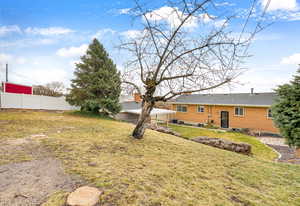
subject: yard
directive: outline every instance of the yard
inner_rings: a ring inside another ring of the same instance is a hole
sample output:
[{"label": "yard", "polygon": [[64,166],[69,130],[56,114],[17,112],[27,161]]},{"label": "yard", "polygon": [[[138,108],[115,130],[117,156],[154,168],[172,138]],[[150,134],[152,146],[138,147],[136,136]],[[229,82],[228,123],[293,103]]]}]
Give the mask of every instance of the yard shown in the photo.
[{"label": "yard", "polygon": [[[221,206],[246,205],[257,206],[266,205],[283,206],[300,205],[300,166],[268,161],[276,156],[271,151],[267,152],[255,150],[255,156],[251,157],[217,149],[204,145],[173,136],[148,130],[143,140],[134,140],[130,135],[133,125],[104,118],[74,113],[24,112],[0,111],[0,187],[0,203],[7,201],[22,203],[33,200],[46,206],[61,206],[65,204],[66,195],[77,186],[87,184],[97,187],[105,192],[101,197],[101,205],[146,205],[150,206],[167,205],[173,206],[190,205]],[[199,134],[198,129],[190,134],[186,133],[178,128],[174,128],[189,138]],[[11,168],[26,173],[24,177],[20,176],[22,172],[17,174],[18,180],[14,182],[15,172],[9,173]],[[14,190],[23,191],[21,195],[17,196]],[[226,138],[238,138],[231,134],[227,134]],[[47,179],[47,184],[42,184],[45,177],[54,179]],[[200,135],[207,136],[211,135],[206,132]],[[61,182],[66,183],[59,187]],[[53,187],[48,187],[54,182]]]},{"label": "yard", "polygon": [[190,139],[195,138],[200,136],[213,137],[221,138],[236,142],[249,143],[252,147],[252,152],[255,157],[259,159],[269,160],[273,160],[277,158],[278,156],[276,152],[269,147],[262,143],[256,138],[252,136],[247,135],[236,132],[232,132],[204,129],[206,128],[199,128],[187,126],[170,124],[169,126],[172,130],[177,132],[181,134],[182,136]]}]

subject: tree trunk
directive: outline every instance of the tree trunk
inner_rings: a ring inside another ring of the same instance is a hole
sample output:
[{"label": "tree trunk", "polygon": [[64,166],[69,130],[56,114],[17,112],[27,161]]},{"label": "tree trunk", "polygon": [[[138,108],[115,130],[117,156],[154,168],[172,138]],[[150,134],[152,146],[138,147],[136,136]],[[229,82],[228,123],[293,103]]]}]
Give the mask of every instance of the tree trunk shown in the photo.
[{"label": "tree trunk", "polygon": [[147,121],[150,116],[150,114],[154,106],[154,104],[150,102],[143,101],[142,110],[141,114],[140,115],[136,126],[132,134],[133,137],[137,139],[142,139],[147,125],[146,126]]}]

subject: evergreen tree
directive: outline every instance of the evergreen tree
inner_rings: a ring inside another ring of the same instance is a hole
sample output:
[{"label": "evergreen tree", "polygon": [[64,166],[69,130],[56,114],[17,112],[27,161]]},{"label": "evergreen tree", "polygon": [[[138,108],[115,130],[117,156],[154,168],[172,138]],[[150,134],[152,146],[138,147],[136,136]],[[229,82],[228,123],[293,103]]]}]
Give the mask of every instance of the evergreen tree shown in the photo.
[{"label": "evergreen tree", "polygon": [[287,142],[290,146],[295,146],[300,149],[300,67],[295,75],[293,80],[289,84],[285,84],[278,87],[276,91],[278,98],[274,105],[272,107],[272,114],[274,118],[275,123],[280,130],[281,134],[286,138]]},{"label": "evergreen tree", "polygon": [[120,74],[117,70],[116,66],[110,58],[108,54],[105,50],[102,44],[95,38],[90,45],[85,55],[81,57],[81,63],[76,64],[76,68],[74,73],[75,77],[72,81],[70,92],[67,96],[67,101],[72,105],[80,106],[82,110],[87,111],[91,111],[95,113],[102,112],[115,114],[119,112],[121,108],[119,102],[119,98],[121,91],[121,85]]}]

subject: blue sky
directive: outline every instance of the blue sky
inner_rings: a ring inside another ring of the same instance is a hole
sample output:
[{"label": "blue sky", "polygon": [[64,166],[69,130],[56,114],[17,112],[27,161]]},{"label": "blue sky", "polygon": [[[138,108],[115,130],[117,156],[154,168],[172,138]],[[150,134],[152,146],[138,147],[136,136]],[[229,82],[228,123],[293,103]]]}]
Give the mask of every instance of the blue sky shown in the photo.
[{"label": "blue sky", "polygon": [[[43,84],[53,81],[62,81],[68,86],[73,75],[74,64],[84,52],[93,37],[97,37],[104,45],[121,71],[126,58],[116,48],[120,36],[137,29],[136,24],[132,24],[132,18],[126,11],[134,5],[132,1],[70,0],[2,0],[0,11],[0,80],[4,80],[4,64],[9,62],[9,81],[24,84]],[[226,87],[217,90],[214,92],[248,92],[253,87],[258,92],[268,92],[278,85],[289,81],[300,63],[300,0],[272,0],[267,13],[267,17],[272,20],[273,24],[262,32],[258,34],[250,48],[251,57],[247,61],[244,66],[249,70],[237,79],[238,84],[230,88]],[[242,11],[250,1],[220,1],[215,1],[219,6],[220,12],[227,11]],[[255,11],[259,13],[268,0],[258,0],[260,2]],[[163,1],[157,1],[156,8],[164,7]]]}]

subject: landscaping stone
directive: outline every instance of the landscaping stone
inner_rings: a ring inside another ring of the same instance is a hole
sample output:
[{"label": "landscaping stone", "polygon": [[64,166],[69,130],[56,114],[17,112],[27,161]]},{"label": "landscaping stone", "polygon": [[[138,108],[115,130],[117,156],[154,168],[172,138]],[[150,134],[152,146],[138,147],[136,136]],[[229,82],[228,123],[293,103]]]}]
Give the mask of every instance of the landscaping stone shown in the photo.
[{"label": "landscaping stone", "polygon": [[244,143],[237,143],[222,139],[218,138],[201,137],[197,137],[197,138],[192,139],[193,141],[204,144],[208,145],[222,149],[227,150],[238,153],[249,155],[251,154],[251,145]]},{"label": "landscaping stone", "polygon": [[96,188],[87,186],[83,186],[83,187],[78,188],[68,196],[67,201],[67,205],[72,206],[94,206],[99,202],[99,198],[102,193],[101,191]]},{"label": "landscaping stone", "polygon": [[162,126],[150,125],[148,128],[156,131],[164,133],[169,134],[180,137],[181,135],[178,133],[174,131],[169,128],[163,127]]}]

